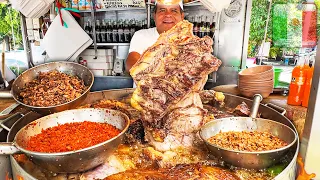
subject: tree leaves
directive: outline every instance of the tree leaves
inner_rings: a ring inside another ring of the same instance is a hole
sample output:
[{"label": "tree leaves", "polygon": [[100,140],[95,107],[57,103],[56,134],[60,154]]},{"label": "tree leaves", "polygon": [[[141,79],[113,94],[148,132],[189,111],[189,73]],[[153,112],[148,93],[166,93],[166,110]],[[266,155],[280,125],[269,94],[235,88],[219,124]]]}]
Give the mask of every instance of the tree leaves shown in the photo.
[{"label": "tree leaves", "polygon": [[7,4],[0,4],[0,41],[2,41],[3,37],[6,35],[12,36],[12,32],[11,28],[12,24],[13,26],[14,35],[16,39],[16,44],[22,44],[22,35],[20,25],[20,16],[19,12],[15,11],[14,9],[10,9],[12,18],[10,18],[9,6],[8,8]]}]

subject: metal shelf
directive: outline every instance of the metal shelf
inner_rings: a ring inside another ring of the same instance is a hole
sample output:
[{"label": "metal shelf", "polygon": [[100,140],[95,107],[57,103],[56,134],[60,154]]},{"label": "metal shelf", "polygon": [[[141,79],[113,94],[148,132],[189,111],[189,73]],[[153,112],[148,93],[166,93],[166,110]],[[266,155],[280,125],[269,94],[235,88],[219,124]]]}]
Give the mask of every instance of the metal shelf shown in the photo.
[{"label": "metal shelf", "polygon": [[198,6],[202,6],[203,4],[198,0],[196,1],[194,1],[187,3],[184,4],[185,7]]},{"label": "metal shelf", "polygon": [[[119,11],[134,10],[146,10],[146,8],[142,8],[136,7],[138,8],[115,8],[99,9],[94,10],[97,12],[106,12],[115,11]],[[92,11],[90,10],[80,10],[80,13],[89,13]]]},{"label": "metal shelf", "polygon": [[128,46],[131,44],[129,43],[97,43],[97,46]]},{"label": "metal shelf", "polygon": [[[199,0],[195,0],[197,1],[194,1],[186,3],[183,4],[184,7],[198,6],[202,6],[202,4]],[[152,6],[155,6],[155,4],[153,3],[145,3],[150,5]]]}]

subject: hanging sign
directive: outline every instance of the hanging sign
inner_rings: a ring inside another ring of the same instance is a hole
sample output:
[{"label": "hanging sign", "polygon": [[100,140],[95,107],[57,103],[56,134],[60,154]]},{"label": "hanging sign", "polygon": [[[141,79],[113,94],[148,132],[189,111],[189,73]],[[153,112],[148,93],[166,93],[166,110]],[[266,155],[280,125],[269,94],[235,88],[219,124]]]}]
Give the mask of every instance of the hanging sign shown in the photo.
[{"label": "hanging sign", "polygon": [[143,0],[102,0],[103,3],[101,4],[105,7],[103,8],[136,8],[145,7],[145,1]]}]

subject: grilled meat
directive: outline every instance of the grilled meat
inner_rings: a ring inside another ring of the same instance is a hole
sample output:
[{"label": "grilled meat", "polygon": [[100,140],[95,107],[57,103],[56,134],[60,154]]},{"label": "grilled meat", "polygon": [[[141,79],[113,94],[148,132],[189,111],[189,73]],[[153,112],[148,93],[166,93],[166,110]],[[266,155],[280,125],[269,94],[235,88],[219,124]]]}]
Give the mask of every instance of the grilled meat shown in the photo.
[{"label": "grilled meat", "polygon": [[222,62],[216,58],[211,54],[213,41],[208,37],[200,38],[192,34],[192,24],[187,21],[181,21],[168,31],[161,34],[159,38],[155,44],[146,50],[136,64],[131,68],[130,73],[137,85],[137,87],[132,96],[131,101],[131,105],[142,112],[142,118],[146,127],[146,137],[150,144],[154,146],[157,150],[165,151],[174,149],[181,146],[188,147],[192,146],[195,134],[203,123],[203,117],[206,112],[203,108],[201,100],[198,92],[203,89],[207,79],[207,75],[213,71],[216,71]]},{"label": "grilled meat", "polygon": [[192,34],[192,24],[187,21],[181,21],[168,31],[164,33],[162,33],[156,43],[144,52],[138,62],[134,65],[130,71],[130,73],[137,85],[136,89],[132,96],[131,103],[133,107],[143,112],[144,118],[145,121],[154,122],[159,121],[180,101],[193,91],[197,91],[202,90],[207,78],[207,75],[213,71],[216,71],[221,64],[221,61],[216,58],[211,54],[213,41],[208,37],[200,38]]},{"label": "grilled meat", "polygon": [[174,167],[170,168],[160,168],[156,170],[141,169],[137,170],[133,170],[127,171],[110,176],[104,179],[107,180],[124,180],[122,179],[131,180],[177,180],[175,179],[184,180],[205,180],[209,179],[214,180],[240,180],[235,174],[223,169],[217,167],[213,167],[196,164],[189,164],[187,165],[178,165]]}]

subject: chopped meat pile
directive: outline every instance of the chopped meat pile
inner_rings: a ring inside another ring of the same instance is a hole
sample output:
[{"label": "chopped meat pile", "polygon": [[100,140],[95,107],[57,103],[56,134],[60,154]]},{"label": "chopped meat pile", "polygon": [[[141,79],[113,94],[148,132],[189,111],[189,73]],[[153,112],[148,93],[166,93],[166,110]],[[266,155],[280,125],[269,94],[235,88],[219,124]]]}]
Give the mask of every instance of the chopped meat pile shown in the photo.
[{"label": "chopped meat pile", "polygon": [[223,148],[239,151],[247,151],[251,152],[255,151],[262,151],[278,149],[283,147],[287,145],[288,144],[284,141],[268,132],[248,131],[234,132],[236,131],[231,131],[227,132],[221,132],[212,137],[208,139],[209,142]]},{"label": "chopped meat pile", "polygon": [[79,97],[84,93],[87,88],[84,84],[83,80],[82,80],[75,76],[71,76],[57,71],[52,71],[48,72],[40,72],[38,77],[29,83],[21,90],[20,95],[23,103],[33,106],[44,107],[53,106],[69,102]]}]

